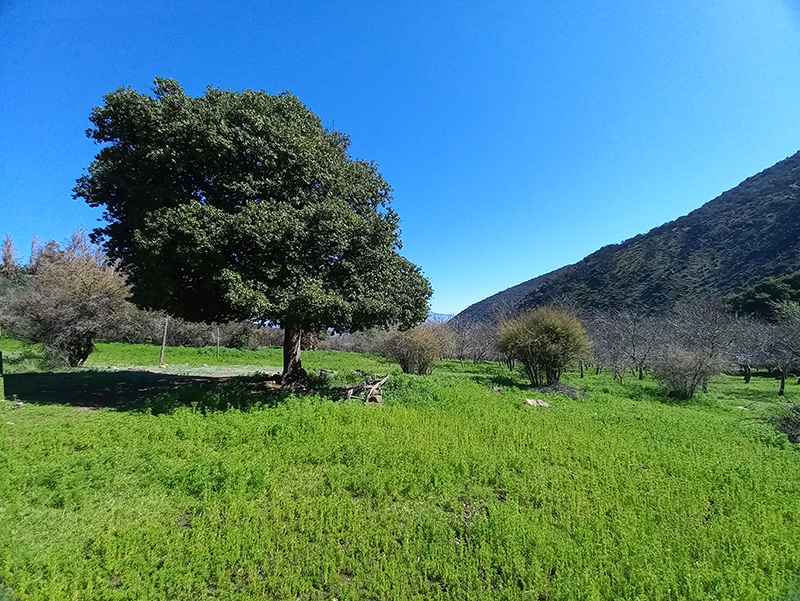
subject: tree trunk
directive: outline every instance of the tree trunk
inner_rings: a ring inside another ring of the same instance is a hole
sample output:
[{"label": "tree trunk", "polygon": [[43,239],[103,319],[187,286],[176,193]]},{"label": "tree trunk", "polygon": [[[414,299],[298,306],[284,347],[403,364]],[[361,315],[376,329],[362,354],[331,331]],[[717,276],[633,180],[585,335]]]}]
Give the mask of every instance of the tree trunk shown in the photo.
[{"label": "tree trunk", "polygon": [[781,371],[780,383],[779,396],[783,396],[785,393],[785,383],[787,375],[787,369],[784,367]]},{"label": "tree trunk", "polygon": [[744,381],[746,384],[750,382],[751,376],[751,368],[749,365],[745,365],[744,368]]},{"label": "tree trunk", "polygon": [[307,385],[307,372],[302,368],[301,359],[301,349],[302,329],[298,324],[290,323],[283,323],[284,335],[283,356],[284,360],[283,371],[281,382],[282,386],[303,386]]},{"label": "tree trunk", "polygon": [[643,368],[644,367],[640,366],[638,368],[638,378],[639,380],[643,380]]},{"label": "tree trunk", "polygon": [[708,376],[703,376],[702,381],[702,390],[703,394],[708,393]]},{"label": "tree trunk", "polygon": [[580,378],[584,378],[584,365],[581,361],[579,364],[580,372]]}]

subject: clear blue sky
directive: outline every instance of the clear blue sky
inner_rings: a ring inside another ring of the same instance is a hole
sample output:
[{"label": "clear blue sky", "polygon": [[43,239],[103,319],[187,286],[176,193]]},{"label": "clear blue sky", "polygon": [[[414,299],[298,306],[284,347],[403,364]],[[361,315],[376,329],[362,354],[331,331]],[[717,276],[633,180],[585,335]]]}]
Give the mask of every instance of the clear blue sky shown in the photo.
[{"label": "clear blue sky", "polygon": [[235,89],[291,90],[329,125],[352,136],[354,156],[375,160],[395,191],[394,205],[402,220],[404,254],[422,267],[434,286],[433,311],[452,314],[491,294],[579,259],[604,245],[622,241],[682,215],[800,149],[800,6],[783,0],[559,1],[480,2],[418,1],[175,1],[0,0],[0,235],[9,232],[25,255],[33,236],[62,241],[78,226],[94,227],[101,213],[71,199],[71,187],[98,150],[84,135],[91,107],[101,103],[103,94],[124,85],[147,92],[155,75],[178,79],[190,94],[201,94],[207,85]]}]

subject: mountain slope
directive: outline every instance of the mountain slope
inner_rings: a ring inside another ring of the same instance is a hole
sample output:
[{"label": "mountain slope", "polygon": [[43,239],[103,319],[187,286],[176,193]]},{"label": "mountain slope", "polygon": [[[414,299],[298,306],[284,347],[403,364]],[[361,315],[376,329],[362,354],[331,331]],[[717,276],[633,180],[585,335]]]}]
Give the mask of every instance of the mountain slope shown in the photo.
[{"label": "mountain slope", "polygon": [[494,295],[467,308],[455,317],[456,322],[491,318],[499,306],[510,305],[525,309],[564,299],[584,310],[642,304],[656,311],[664,310],[682,300],[703,295],[723,295],[738,292],[768,277],[784,275],[800,269],[800,151],[794,155],[748,179],[689,214],[621,243],[604,247],[577,263],[540,276]]}]

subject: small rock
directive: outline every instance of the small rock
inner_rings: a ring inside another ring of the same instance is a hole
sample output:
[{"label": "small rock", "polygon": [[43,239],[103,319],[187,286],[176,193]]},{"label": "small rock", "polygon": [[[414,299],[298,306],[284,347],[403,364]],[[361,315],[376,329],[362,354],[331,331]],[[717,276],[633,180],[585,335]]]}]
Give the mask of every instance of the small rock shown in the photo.
[{"label": "small rock", "polygon": [[539,399],[525,399],[524,404],[530,406],[538,407],[551,408],[551,404],[543,400]]},{"label": "small rock", "polygon": [[737,406],[738,409],[745,410],[749,410],[749,408],[742,406]]},{"label": "small rock", "polygon": [[11,409],[19,409],[24,408],[24,403],[22,402],[16,402],[11,405]]},{"label": "small rock", "polygon": [[500,394],[503,394],[504,392],[503,388],[498,386],[494,386],[496,387],[493,387],[493,392]]}]

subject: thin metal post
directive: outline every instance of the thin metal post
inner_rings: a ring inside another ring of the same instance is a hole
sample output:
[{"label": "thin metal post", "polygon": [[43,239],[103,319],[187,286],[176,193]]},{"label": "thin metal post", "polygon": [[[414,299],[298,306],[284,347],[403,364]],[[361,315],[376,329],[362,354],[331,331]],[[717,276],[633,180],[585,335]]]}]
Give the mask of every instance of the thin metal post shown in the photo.
[{"label": "thin metal post", "polygon": [[2,330],[0,327],[0,401],[5,400],[4,391],[4,377],[3,365],[2,342]]},{"label": "thin metal post", "polygon": [[159,365],[164,365],[165,351],[166,342],[167,338],[168,320],[169,315],[165,315],[164,329],[162,343],[161,347],[160,360]]}]

